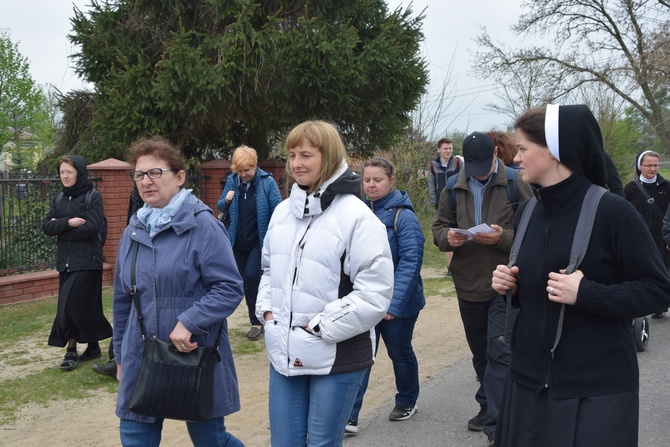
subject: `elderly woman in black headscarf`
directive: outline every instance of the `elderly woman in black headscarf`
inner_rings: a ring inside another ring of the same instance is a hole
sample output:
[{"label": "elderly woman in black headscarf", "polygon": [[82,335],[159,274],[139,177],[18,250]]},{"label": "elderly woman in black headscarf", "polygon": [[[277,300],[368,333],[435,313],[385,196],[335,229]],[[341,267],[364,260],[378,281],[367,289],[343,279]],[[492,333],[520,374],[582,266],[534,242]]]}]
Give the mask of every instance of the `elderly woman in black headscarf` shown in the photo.
[{"label": "elderly woman in black headscarf", "polygon": [[[510,372],[501,407],[495,439],[495,446],[592,446],[599,445],[638,446],[638,367],[630,320],[667,306],[670,299],[670,277],[638,212],[620,196],[607,192],[600,199],[589,244],[583,262],[572,274],[564,273],[570,259],[570,249],[585,193],[592,184],[606,186],[607,177],[600,129],[590,110],[585,105],[549,106],[526,111],[515,123],[518,152],[515,160],[520,166],[524,181],[535,186],[538,199],[521,245],[516,266],[499,265],[493,274],[492,287],[501,294],[511,291],[514,304],[520,308],[512,336]],[[516,215],[518,220],[526,208],[523,204]],[[561,306],[565,312],[560,320]]]},{"label": "elderly woman in black headscarf", "polygon": [[[101,194],[93,190],[92,184],[88,177],[87,164],[85,158],[75,155],[60,157],[58,164],[58,173],[63,187],[51,202],[49,213],[43,222],[43,232],[49,236],[57,236],[56,267],[59,273],[59,290],[57,312],[48,341],[49,346],[63,347],[67,345],[65,357],[60,365],[60,369],[66,371],[75,369],[79,362],[101,357],[100,340],[112,337],[112,327],[103,314],[102,305],[102,242],[98,236],[104,221],[104,213]],[[78,342],[88,344],[86,350],[79,356],[76,347]]]}]

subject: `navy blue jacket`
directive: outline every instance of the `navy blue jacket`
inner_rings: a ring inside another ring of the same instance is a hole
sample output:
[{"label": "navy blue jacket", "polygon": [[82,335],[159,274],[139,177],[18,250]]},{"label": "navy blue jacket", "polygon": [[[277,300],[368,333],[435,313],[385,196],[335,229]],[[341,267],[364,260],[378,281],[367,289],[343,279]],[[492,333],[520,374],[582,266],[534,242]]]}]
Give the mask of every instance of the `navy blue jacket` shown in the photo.
[{"label": "navy blue jacket", "polygon": [[[365,202],[386,227],[394,265],[394,291],[388,313],[399,318],[414,316],[424,307],[425,301],[422,280],[420,274],[423,258],[424,243],[425,239],[419,221],[414,213],[414,209],[408,196],[404,191],[392,190],[387,196],[376,201],[371,201],[366,198]],[[396,211],[401,208],[395,226]]]},{"label": "navy blue jacket", "polygon": [[[267,231],[269,222],[273,212],[276,207],[282,200],[279,189],[271,174],[257,167],[256,174],[253,180],[256,190],[257,220],[260,247],[262,247],[264,238]],[[229,209],[230,217],[230,225],[228,230],[228,234],[232,245],[234,246],[236,241],[238,225],[238,193],[230,204],[226,204],[225,198],[228,192],[232,190],[238,192],[238,187],[240,182],[239,175],[236,173],[228,176],[222,195],[217,203],[217,208],[223,212]]]}]

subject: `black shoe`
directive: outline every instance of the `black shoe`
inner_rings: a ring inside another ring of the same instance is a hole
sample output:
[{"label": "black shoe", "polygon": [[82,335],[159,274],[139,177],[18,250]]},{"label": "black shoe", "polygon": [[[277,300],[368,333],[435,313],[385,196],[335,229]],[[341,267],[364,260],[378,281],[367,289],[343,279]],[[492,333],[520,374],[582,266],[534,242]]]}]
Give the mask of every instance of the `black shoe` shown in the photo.
[{"label": "black shoe", "polygon": [[487,407],[482,406],[478,414],[469,420],[467,426],[469,430],[474,431],[482,431],[484,425],[488,418],[487,413]]},{"label": "black shoe", "polygon": [[448,270],[444,277],[447,278],[453,278],[452,273],[450,269],[448,269]]},{"label": "black shoe", "polygon": [[117,367],[115,360],[111,360],[107,362],[102,364],[96,364],[92,366],[92,370],[97,373],[103,375],[111,377],[116,379]]},{"label": "black shoe", "polygon": [[79,356],[79,360],[80,362],[89,361],[94,359],[101,358],[102,354],[99,345],[97,348],[93,348],[87,347],[85,351]]},{"label": "black shoe", "polygon": [[79,361],[79,357],[76,352],[66,352],[63,362],[60,365],[60,369],[64,371],[70,371],[76,369],[78,365]]},{"label": "black shoe", "polygon": [[411,407],[405,407],[396,405],[392,411],[389,415],[389,421],[404,421],[409,419],[415,414],[417,410],[417,406],[415,405]]},{"label": "black shoe", "polygon": [[665,310],[660,312],[657,312],[652,315],[653,320],[654,319],[659,319],[664,317],[665,316],[668,309]]},{"label": "black shoe", "polygon": [[264,327],[262,326],[251,326],[250,330],[247,332],[246,336],[248,340],[254,341],[260,339],[260,338],[264,333]]}]

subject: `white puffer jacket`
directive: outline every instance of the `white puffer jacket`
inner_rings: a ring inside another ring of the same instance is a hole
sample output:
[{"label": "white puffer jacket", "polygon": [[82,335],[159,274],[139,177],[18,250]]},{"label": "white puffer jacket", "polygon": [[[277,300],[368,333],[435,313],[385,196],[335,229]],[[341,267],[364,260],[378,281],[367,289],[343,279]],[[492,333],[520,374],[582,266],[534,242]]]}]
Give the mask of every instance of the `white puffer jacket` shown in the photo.
[{"label": "white puffer jacket", "polygon": [[[268,356],[276,371],[285,376],[322,375],[360,370],[374,364],[374,327],[386,314],[393,292],[393,264],[385,227],[355,194],[359,193],[360,179],[345,164],[317,191],[309,196],[298,185],[294,185],[290,198],[278,205],[271,219],[262,252],[263,275],[260,284],[255,314],[262,320],[264,312],[271,311],[275,320],[265,321],[265,337]],[[315,333],[305,330],[308,325]]]}]

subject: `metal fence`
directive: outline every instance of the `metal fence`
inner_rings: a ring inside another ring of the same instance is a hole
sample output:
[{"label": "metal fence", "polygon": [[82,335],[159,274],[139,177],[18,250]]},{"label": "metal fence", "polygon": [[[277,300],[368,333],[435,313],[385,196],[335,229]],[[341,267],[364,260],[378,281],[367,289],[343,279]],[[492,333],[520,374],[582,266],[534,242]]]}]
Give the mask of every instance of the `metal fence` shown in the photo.
[{"label": "metal fence", "polygon": [[[47,269],[55,267],[56,238],[47,236],[42,232],[42,223],[49,211],[50,203],[62,186],[59,178],[53,176],[53,170],[48,173],[16,173],[0,172],[0,276]],[[193,194],[200,195],[200,181],[203,177],[197,169],[188,171],[189,188],[193,188]],[[89,177],[94,184],[102,180],[98,177]]]}]

